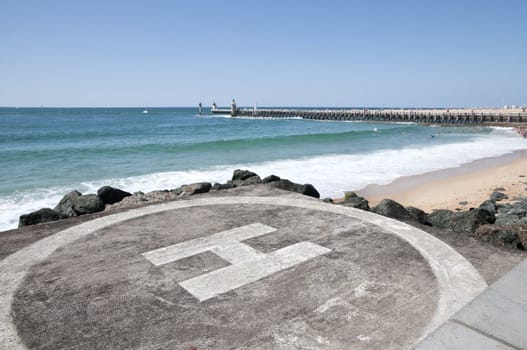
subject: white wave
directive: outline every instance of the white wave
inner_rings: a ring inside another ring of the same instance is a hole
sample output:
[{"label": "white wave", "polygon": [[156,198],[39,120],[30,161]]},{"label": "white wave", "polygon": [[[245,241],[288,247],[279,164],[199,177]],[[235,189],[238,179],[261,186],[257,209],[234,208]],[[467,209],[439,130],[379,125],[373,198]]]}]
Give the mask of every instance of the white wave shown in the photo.
[{"label": "white wave", "polygon": [[527,148],[526,140],[515,136],[511,128],[496,128],[489,135],[479,136],[467,142],[400,149],[352,155],[340,154],[319,156],[300,159],[241,164],[184,171],[154,173],[140,176],[85,182],[68,186],[58,187],[28,191],[0,197],[0,231],[15,228],[20,215],[45,207],[53,207],[65,193],[75,188],[84,193],[94,193],[103,185],[114,186],[131,192],[142,191],[146,192],[159,189],[172,189],[184,184],[203,181],[212,182],[224,182],[230,178],[234,169],[239,168],[249,169],[263,176],[275,174],[296,182],[311,183],[320,191],[322,197],[332,197],[341,196],[343,191],[360,189],[369,184],[387,184],[399,177],[420,174],[436,170],[455,167],[478,159],[501,155]]}]

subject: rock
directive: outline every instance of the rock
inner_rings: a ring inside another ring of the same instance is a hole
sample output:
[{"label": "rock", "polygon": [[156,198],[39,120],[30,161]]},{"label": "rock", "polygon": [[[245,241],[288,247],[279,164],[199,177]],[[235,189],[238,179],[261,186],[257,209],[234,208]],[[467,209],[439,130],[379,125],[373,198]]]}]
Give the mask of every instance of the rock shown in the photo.
[{"label": "rock", "polygon": [[481,209],[483,209],[488,211],[492,214],[495,215],[497,210],[495,202],[491,200],[486,200],[478,207]]},{"label": "rock", "polygon": [[241,180],[238,185],[239,186],[245,186],[254,185],[262,183],[262,182],[261,178],[257,175],[256,176],[252,176],[244,180]]},{"label": "rock", "polygon": [[81,215],[98,212],[105,210],[105,205],[101,198],[94,194],[89,194],[87,195],[83,195],[76,197],[74,201],[74,205],[73,209],[76,211],[77,215]]},{"label": "rock", "polygon": [[497,218],[495,223],[502,225],[507,225],[520,224],[527,225],[527,198],[526,198],[514,203],[509,203],[499,206]]},{"label": "rock", "polygon": [[383,199],[377,206],[372,209],[372,211],[378,214],[400,220],[408,220],[412,219],[412,217],[405,207],[395,201],[388,199]]},{"label": "rock", "polygon": [[152,202],[156,202],[172,200],[176,199],[182,192],[182,191],[181,187],[172,191],[164,190],[157,190],[150,192],[146,193],[143,198],[147,201]]},{"label": "rock", "polygon": [[262,180],[262,183],[268,183],[278,181],[282,179],[278,176],[274,175],[270,175],[266,177]]},{"label": "rock", "polygon": [[248,170],[242,170],[238,169],[234,171],[232,178],[233,179],[228,182],[229,183],[233,184],[236,188],[236,186],[246,186],[251,185],[258,184],[262,182],[260,177],[255,173]]},{"label": "rock", "polygon": [[449,210],[436,210],[427,216],[427,221],[434,227],[451,230],[455,232],[464,233],[471,235],[475,232],[478,227],[485,224],[492,223],[495,221],[495,217],[487,210],[478,208],[473,210],[465,211],[456,213]]},{"label": "rock", "polygon": [[359,196],[354,192],[349,191],[344,193],[344,202],[348,202],[351,198],[356,198]]},{"label": "rock", "polygon": [[342,204],[342,205],[359,209],[367,211],[371,210],[370,209],[369,202],[364,198],[356,195],[354,196],[345,196],[345,200]]},{"label": "rock", "polygon": [[210,191],[212,186],[210,183],[206,182],[202,182],[198,183],[195,183],[187,185],[184,185],[177,189],[176,193],[179,192],[179,196],[185,196],[197,194],[201,193],[205,193]]},{"label": "rock", "polygon": [[357,197],[353,198],[350,198],[346,203],[345,201],[342,205],[349,207],[353,207],[354,208],[363,210],[368,211],[370,210],[369,203],[367,200],[362,197]]},{"label": "rock", "polygon": [[427,213],[420,209],[415,207],[409,206],[406,209],[410,215],[413,220],[425,225],[429,224],[427,220]]},{"label": "rock", "polygon": [[325,198],[324,197],[323,202],[328,203],[332,203],[330,204],[334,203],[333,199],[331,198]]},{"label": "rock", "polygon": [[506,191],[506,189],[502,187],[497,187],[499,188],[495,188],[494,191]]},{"label": "rock", "polygon": [[50,208],[42,208],[42,209],[26,214],[19,216],[19,223],[18,228],[22,227],[42,223],[56,221],[61,219],[65,217],[65,216],[55,211]]},{"label": "rock", "polygon": [[515,224],[517,225],[483,225],[478,228],[475,233],[475,237],[484,241],[499,245],[509,245],[524,251],[527,246],[527,226]]},{"label": "rock", "polygon": [[64,195],[63,198],[62,198],[54,209],[54,211],[55,211],[64,216],[68,217],[77,216],[78,214],[74,209],[74,205],[76,198],[82,195],[79,191],[75,190],[74,190]]},{"label": "rock", "polygon": [[286,179],[280,179],[282,180],[275,181],[267,184],[268,186],[277,188],[288,191],[297,192],[297,184],[294,183]]},{"label": "rock", "polygon": [[283,190],[295,192],[310,196],[316,198],[320,198],[320,194],[315,188],[315,187],[310,184],[301,185],[292,182],[286,179],[282,179],[274,182],[267,183],[267,186],[278,188]]},{"label": "rock", "polygon": [[258,176],[257,174],[248,170],[246,170],[236,169],[233,173],[232,180],[233,182],[238,181],[242,181],[254,176]]},{"label": "rock", "polygon": [[508,199],[508,196],[505,194],[504,193],[495,191],[491,194],[490,199],[493,201],[500,201],[504,199]]},{"label": "rock", "polygon": [[299,186],[297,192],[298,192],[304,195],[316,198],[320,198],[320,194],[312,184],[304,184]]},{"label": "rock", "polygon": [[216,191],[228,189],[236,187],[237,186],[232,183],[233,182],[229,182],[225,184],[216,183],[211,187],[211,191]]},{"label": "rock", "polygon": [[102,186],[97,192],[97,194],[105,204],[113,204],[119,202],[124,198],[132,195],[131,193],[118,189],[108,186]]},{"label": "rock", "polygon": [[468,202],[466,201],[462,201],[457,204],[464,206],[468,204]]},{"label": "rock", "polygon": [[455,213],[453,211],[445,209],[440,209],[442,210],[435,210],[427,216],[427,221],[431,226],[436,227],[441,229],[445,229],[449,227],[450,223],[454,220]]},{"label": "rock", "polygon": [[[128,196],[124,198],[119,202],[110,205],[106,205],[105,211],[115,211],[120,209],[124,209],[133,208],[140,206],[146,202],[155,202],[146,194],[140,191],[132,193],[132,196]],[[175,198],[177,196],[171,192],[166,192],[164,191],[162,192],[165,196],[169,194]]]},{"label": "rock", "polygon": [[344,192],[344,201],[341,203],[346,207],[350,207],[368,211],[370,210],[370,203],[363,197],[358,196],[355,192]]},{"label": "rock", "polygon": [[83,195],[75,190],[70,192],[65,195],[54,209],[54,210],[60,214],[64,217],[69,217],[82,215],[90,213],[98,212],[104,210],[105,206],[104,202],[96,195],[94,194]]},{"label": "rock", "polygon": [[354,192],[345,192],[344,194],[344,198],[342,204],[343,205],[349,207],[351,207],[363,210],[368,211],[370,210],[369,203],[365,198],[359,196]]}]

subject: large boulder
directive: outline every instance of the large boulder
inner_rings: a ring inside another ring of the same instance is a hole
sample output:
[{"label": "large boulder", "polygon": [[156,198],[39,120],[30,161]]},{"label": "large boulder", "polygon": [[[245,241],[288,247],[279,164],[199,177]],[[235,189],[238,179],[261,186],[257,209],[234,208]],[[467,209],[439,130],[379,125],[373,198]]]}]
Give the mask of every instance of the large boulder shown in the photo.
[{"label": "large boulder", "polygon": [[525,198],[516,202],[503,205],[499,207],[496,222],[496,224],[505,225],[512,225],[516,224],[527,225],[527,198]]},{"label": "large boulder", "polygon": [[348,207],[351,207],[363,210],[368,211],[370,210],[369,203],[365,198],[357,195],[356,193],[352,192],[345,192],[344,200],[341,204]]},{"label": "large boulder", "polygon": [[490,200],[486,200],[478,207],[481,209],[483,209],[488,211],[492,214],[495,215],[497,210],[496,204],[494,201]]},{"label": "large boulder", "polygon": [[314,186],[310,184],[306,184],[302,185],[300,184],[294,183],[286,179],[282,179],[280,180],[268,183],[267,185],[271,187],[278,188],[283,190],[295,192],[299,193],[316,198],[321,198],[319,193]]},{"label": "large boulder", "polygon": [[411,214],[407,210],[404,206],[393,200],[389,199],[383,199],[377,206],[372,209],[372,211],[378,214],[389,217],[399,220],[411,220],[412,218]]},{"label": "large boulder", "polygon": [[54,209],[54,211],[55,211],[67,217],[77,216],[78,214],[75,210],[74,208],[76,199],[83,194],[76,190],[74,190],[64,195],[63,198],[62,198]]},{"label": "large boulder", "polygon": [[254,185],[262,183],[260,176],[256,175],[254,176],[252,176],[244,180],[240,180],[238,184],[238,186],[245,186]]},{"label": "large boulder", "polygon": [[411,206],[407,206],[406,209],[410,215],[413,220],[419,222],[420,224],[427,225],[429,224],[427,218],[427,213],[424,211],[418,208]]},{"label": "large boulder", "polygon": [[224,184],[216,183],[211,187],[211,191],[215,191],[228,189],[236,187],[237,186],[232,183],[233,182],[229,182]]},{"label": "large boulder", "polygon": [[427,216],[427,221],[434,227],[451,230],[451,231],[473,235],[479,226],[495,222],[495,217],[488,210],[476,208],[472,210],[455,213],[449,210],[436,210]]},{"label": "large boulder", "polygon": [[19,216],[19,223],[18,227],[22,227],[42,223],[56,221],[62,219],[64,216],[50,208],[42,208],[42,209],[26,214]]},{"label": "large boulder", "polygon": [[179,196],[187,196],[196,194],[209,192],[211,190],[212,186],[210,183],[206,182],[198,182],[200,183],[196,183],[185,185],[184,185],[175,190],[172,190]]},{"label": "large boulder", "polygon": [[229,184],[234,185],[234,187],[243,186],[253,185],[258,184],[262,182],[261,178],[255,173],[248,170],[246,170],[236,169],[233,174],[232,179],[227,182]]},{"label": "large boulder", "polygon": [[131,193],[118,189],[108,186],[102,186],[97,192],[97,194],[105,204],[113,204],[119,202],[124,198],[132,195]]},{"label": "large boulder", "polygon": [[483,225],[478,228],[475,233],[475,237],[484,241],[499,245],[507,245],[518,249],[525,250],[527,247],[527,226],[515,224],[517,225]]},{"label": "large boulder", "polygon": [[69,217],[82,215],[90,213],[98,212],[104,210],[105,206],[104,202],[97,195],[93,194],[83,195],[75,190],[70,192],[65,195],[54,209],[57,212],[65,217]]},{"label": "large boulder", "polygon": [[74,205],[74,209],[78,215],[82,215],[92,213],[103,211],[105,209],[105,205],[103,201],[97,195],[93,194],[86,195],[82,195],[75,198]]},{"label": "large boulder", "polygon": [[233,182],[238,181],[242,181],[254,176],[258,176],[257,174],[248,170],[236,169],[233,173],[232,180]]},{"label": "large boulder", "polygon": [[442,210],[435,210],[427,216],[427,221],[431,226],[436,227],[442,229],[447,229],[450,225],[453,220],[454,220],[455,214],[453,211],[445,209],[440,209]]},{"label": "large boulder", "polygon": [[298,184],[296,184],[286,179],[282,179],[280,180],[268,183],[267,185],[270,187],[278,188],[284,190],[293,192],[297,192],[298,186]]},{"label": "large boulder", "polygon": [[455,221],[451,224],[451,229],[456,232],[462,232],[471,235],[476,231],[479,226],[495,222],[495,217],[487,210],[480,208],[462,212],[455,213]]},{"label": "large boulder", "polygon": [[274,175],[270,175],[266,177],[262,180],[262,183],[268,183],[278,181],[282,179],[278,176]]},{"label": "large boulder", "polygon": [[176,199],[180,195],[182,191],[181,187],[171,191],[167,190],[155,190],[144,194],[143,199],[150,202],[157,202],[168,201]]},{"label": "large boulder", "polygon": [[344,192],[344,195],[343,202],[347,202],[348,201],[352,198],[356,198],[359,197],[356,193],[351,191],[346,191],[348,192]]},{"label": "large boulder", "polygon": [[312,184],[304,184],[302,185],[298,185],[297,189],[297,193],[298,192],[304,195],[316,198],[320,198],[320,195],[318,191]]}]

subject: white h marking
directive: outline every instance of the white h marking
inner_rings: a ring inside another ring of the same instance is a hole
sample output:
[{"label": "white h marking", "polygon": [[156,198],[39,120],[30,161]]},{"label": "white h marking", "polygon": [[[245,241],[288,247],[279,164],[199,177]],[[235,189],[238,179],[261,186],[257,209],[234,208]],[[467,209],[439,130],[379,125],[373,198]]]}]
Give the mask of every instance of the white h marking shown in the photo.
[{"label": "white h marking", "polygon": [[229,262],[231,265],[178,283],[201,302],[221,294],[253,282],[326,253],[332,250],[314,243],[305,241],[288,246],[266,254],[256,250],[241,241],[276,231],[276,229],[259,223],[249,225],[217,233],[208,237],[195,239],[181,243],[150,251],[142,254],[147,259],[156,266],[165,264],[208,251],[212,252]]}]

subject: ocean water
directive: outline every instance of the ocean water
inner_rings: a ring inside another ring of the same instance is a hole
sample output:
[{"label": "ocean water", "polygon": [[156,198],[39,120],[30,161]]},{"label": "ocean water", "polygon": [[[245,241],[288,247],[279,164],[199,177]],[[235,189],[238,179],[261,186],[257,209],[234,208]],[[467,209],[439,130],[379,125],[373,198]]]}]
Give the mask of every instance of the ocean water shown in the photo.
[{"label": "ocean water", "polygon": [[67,191],[77,189],[84,193],[94,193],[102,185],[112,185],[131,192],[175,188],[182,184],[200,181],[223,182],[229,179],[234,169],[247,168],[263,176],[274,174],[302,183],[313,183],[323,197],[342,195],[343,191],[360,189],[369,184],[386,184],[397,178],[460,165],[481,158],[500,155],[527,148],[527,143],[508,128],[451,128],[418,126],[411,124],[373,124],[357,122],[330,122],[293,119],[268,119],[232,118],[225,116],[196,116],[196,108],[149,108],[149,114],[144,114],[140,108],[0,108],[0,231],[16,227],[19,215],[44,207],[53,207]]}]

